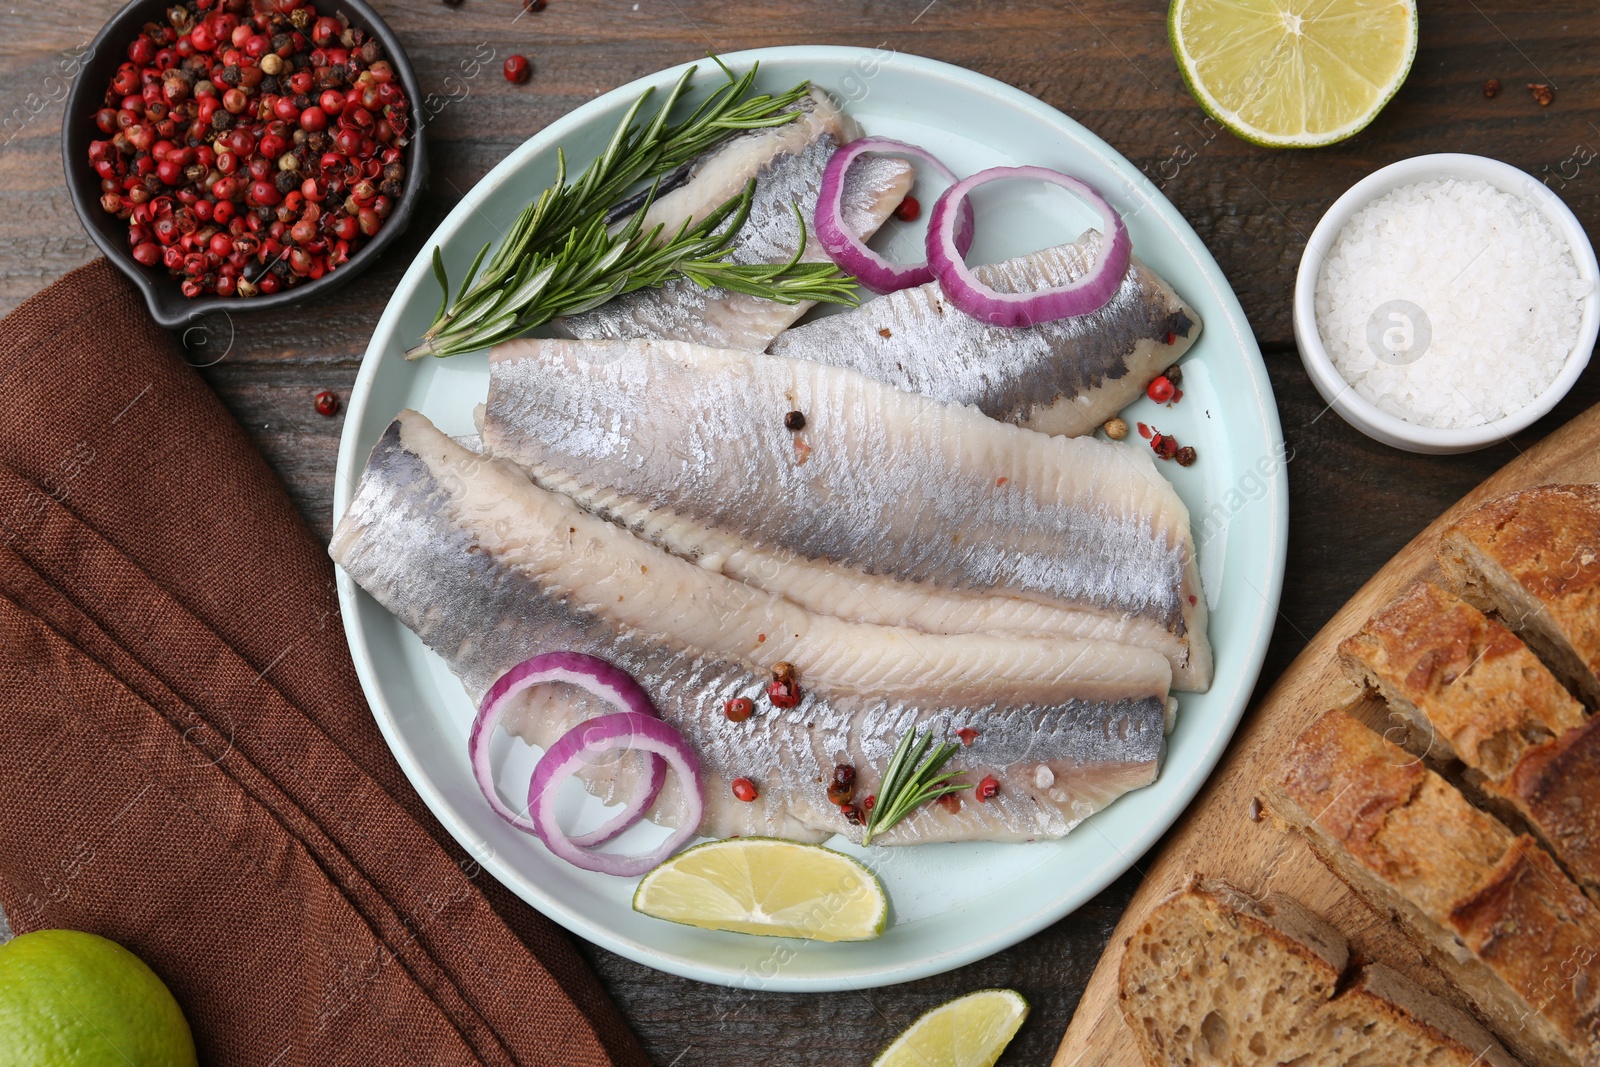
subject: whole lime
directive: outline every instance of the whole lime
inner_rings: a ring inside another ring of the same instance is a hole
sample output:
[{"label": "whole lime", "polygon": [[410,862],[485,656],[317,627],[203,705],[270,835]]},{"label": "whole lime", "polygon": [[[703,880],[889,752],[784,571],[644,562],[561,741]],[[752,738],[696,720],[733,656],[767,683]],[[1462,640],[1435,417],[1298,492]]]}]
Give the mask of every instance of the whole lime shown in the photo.
[{"label": "whole lime", "polygon": [[0,1067],[193,1067],[197,1061],[192,1035],[179,1006],[159,977],[138,957],[116,943],[93,934],[68,930],[41,930],[15,938],[0,947]]}]

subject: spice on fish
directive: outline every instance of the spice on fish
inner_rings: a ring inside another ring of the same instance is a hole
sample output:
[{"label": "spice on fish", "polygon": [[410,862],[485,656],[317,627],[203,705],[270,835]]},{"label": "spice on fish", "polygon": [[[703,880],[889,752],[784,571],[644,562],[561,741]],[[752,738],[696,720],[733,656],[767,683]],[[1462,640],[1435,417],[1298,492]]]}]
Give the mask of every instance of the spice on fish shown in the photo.
[{"label": "spice on fish", "polygon": [[785,661],[775,665],[773,669],[773,678],[767,689],[769,699],[776,708],[787,709],[797,706],[801,698],[801,690],[798,683],[796,670],[792,664]]},{"label": "spice on fish", "polygon": [[784,425],[786,429],[792,432],[799,432],[805,428],[807,422],[805,414],[798,410],[790,410],[784,417]]},{"label": "spice on fish", "polygon": [[999,782],[992,776],[985,776],[975,788],[975,796],[981,802],[985,802],[998,794],[999,790]]},{"label": "spice on fish", "polygon": [[978,731],[969,727],[963,727],[956,730],[956,734],[963,746],[970,746],[978,736]]},{"label": "spice on fish", "polygon": [[733,722],[742,722],[750,718],[754,711],[754,702],[747,697],[737,697],[724,703],[724,713],[726,718]]},{"label": "spice on fish", "polygon": [[1157,404],[1164,404],[1174,399],[1176,390],[1172,382],[1164,375],[1160,375],[1151,381],[1147,389],[1148,398]]},{"label": "spice on fish", "polygon": [[731,791],[738,800],[745,802],[751,802],[755,800],[758,794],[757,788],[751,780],[741,777],[733,780],[731,784]]}]

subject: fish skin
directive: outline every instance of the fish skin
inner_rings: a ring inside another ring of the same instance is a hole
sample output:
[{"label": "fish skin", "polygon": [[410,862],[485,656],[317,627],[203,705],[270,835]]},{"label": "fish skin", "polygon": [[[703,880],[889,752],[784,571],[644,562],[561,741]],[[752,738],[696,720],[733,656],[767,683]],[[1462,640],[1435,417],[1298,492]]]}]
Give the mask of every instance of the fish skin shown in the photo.
[{"label": "fish skin", "polygon": [[[993,672],[987,700],[940,699],[965,687],[940,683],[948,658],[935,653],[905,692],[892,674],[880,692],[832,692],[820,675],[876,670],[870,664],[811,670],[804,641],[790,643],[777,628],[768,642],[749,642],[740,620],[752,612],[768,612],[775,627],[805,616],[798,608],[668,555],[534,484],[509,464],[470,453],[413,412],[403,412],[375,447],[354,499],[337,527],[329,553],[353,578],[441,655],[476,700],[502,671],[537,652],[566,648],[598,655],[632,673],[700,756],[708,801],[700,832],[712,836],[761,833],[815,842],[835,833],[861,836],[826,799],[824,782],[838,761],[858,770],[858,796],[869,795],[901,733],[917,725],[945,739],[964,726],[979,732],[950,762],[974,783],[987,773],[1001,780],[1001,795],[982,805],[968,799],[965,818],[928,805],[878,840],[886,844],[1059,837],[1121,793],[1154,780],[1164,754],[1165,662],[1153,653],[1113,646],[1099,651],[1118,656],[1116,698],[1074,695],[1068,653],[1058,678],[1029,680],[1020,662]],[[541,747],[600,710],[588,696],[550,685],[530,690],[527,704],[508,713],[508,726]],[[923,650],[979,643],[841,623],[823,618],[809,620],[815,631],[835,630],[829,645],[867,645],[863,660],[890,644],[909,640]],[[806,696],[794,710],[772,708],[762,692],[774,656],[794,656]],[[587,769],[584,784],[604,800],[623,796],[637,782],[637,763],[627,760]],[[682,791],[672,780],[649,816],[670,826],[682,818]],[[734,696],[749,696],[761,710],[745,723],[731,723],[719,709]],[[751,804],[733,799],[728,784],[739,776],[757,782],[760,796]]]},{"label": "fish skin", "polygon": [[[881,587],[864,576],[894,581],[900,598],[949,592],[1026,601],[1074,615],[1046,633],[1124,637],[1162,648],[1172,659],[1178,688],[1202,690],[1209,685],[1212,662],[1187,510],[1144,450],[1087,438],[1052,438],[882,385],[850,370],[805,361],[663,341],[582,342],[545,339],[510,342],[491,351],[490,393],[482,425],[485,449],[522,466],[541,484],[612,517],[680,554],[721,564],[730,543],[749,546],[751,555],[736,562],[737,577],[798,558],[837,569],[828,580],[860,576],[863,597]],[[753,583],[792,595],[817,574],[781,574]],[[784,412],[802,410],[807,424],[798,435],[784,428]],[[830,610],[820,588],[797,595],[814,610]],[[929,603],[934,615],[960,606]]]},{"label": "fish skin", "polygon": [[[758,179],[749,215],[736,237],[728,259],[737,264],[781,264],[793,258],[803,236],[796,206],[807,230],[802,262],[827,262],[827,253],[809,231],[826,163],[841,145],[859,136],[859,129],[818,89],[802,100],[802,117],[774,131],[754,131],[714,154],[689,182],[657,202],[646,215],[647,225],[663,221],[670,232],[689,216],[699,217],[739,192],[750,177]],[[715,287],[708,289],[682,277],[663,285],[618,296],[596,308],[555,322],[557,331],[580,338],[667,337],[724,347],[763,349],[814,305],[809,301],[785,304]],[[912,165],[894,157],[869,157],[850,169],[843,196],[845,225],[864,239],[876,232],[910,190],[915,177]]]},{"label": "fish skin", "polygon": [[[767,350],[771,353],[849,367],[885,383],[949,403],[974,405],[990,417],[1047,433],[1071,436],[1089,434],[1136,399],[1156,376],[1183,356],[1200,333],[1199,316],[1152,270],[1135,257],[1120,287],[1105,306],[1089,314],[1019,328],[995,327],[949,307],[937,282],[881,296],[854,310],[822,318],[778,335]],[[980,279],[999,291],[1017,292],[1066,284],[1088,271],[1103,239],[1091,229],[1074,242],[974,269]]]}]

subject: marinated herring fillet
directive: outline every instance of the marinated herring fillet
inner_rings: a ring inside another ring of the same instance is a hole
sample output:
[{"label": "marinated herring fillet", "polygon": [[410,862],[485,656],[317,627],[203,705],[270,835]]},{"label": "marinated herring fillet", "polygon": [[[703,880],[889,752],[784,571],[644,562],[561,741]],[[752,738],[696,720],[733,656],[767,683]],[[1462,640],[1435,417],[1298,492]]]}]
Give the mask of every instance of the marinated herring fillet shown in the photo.
[{"label": "marinated herring fillet", "polygon": [[[701,217],[738,193],[752,176],[757,183],[748,218],[736,236],[728,260],[737,264],[787,263],[800,245],[802,219],[808,236],[802,262],[827,262],[827,254],[810,230],[824,169],[838,147],[860,135],[857,126],[815,87],[796,105],[801,115],[785,125],[746,133],[703,159],[684,184],[658,200],[646,215],[646,226],[662,223],[672,231],[687,217]],[[783,303],[715,287],[707,289],[687,279],[677,277],[663,285],[618,296],[596,308],[558,321],[556,327],[578,338],[669,337],[717,346],[762,350],[812,306],[812,302]],[[870,157],[851,169],[842,197],[844,225],[863,239],[875,233],[912,187],[915,174],[909,162],[894,157]]]},{"label": "marinated herring fillet", "polygon": [[[1106,643],[928,635],[901,628],[859,625],[821,616],[665,553],[535,484],[513,466],[466,451],[414,412],[403,412],[376,445],[351,506],[339,523],[329,552],[354,579],[441,655],[476,700],[502,671],[535,653],[563,648],[598,655],[632,674],[700,756],[708,805],[699,831],[715,837],[761,834],[815,842],[837,832],[860,839],[823,788],[836,763],[855,766],[858,795],[871,795],[899,737],[916,727],[949,739],[962,727],[978,732],[950,763],[975,782],[988,773],[1000,780],[1000,794],[981,804],[967,795],[959,811],[929,804],[876,839],[886,844],[1060,837],[1123,792],[1153,782],[1163,755],[1168,663],[1155,652]],[[600,710],[583,695],[550,685],[529,691],[524,707],[507,712],[510,727],[541,747]],[[606,801],[628,795],[639,768],[623,761],[583,771],[588,788]],[[795,664],[805,696],[796,708],[776,709],[764,696],[771,669],[779,660]],[[668,825],[681,815],[682,793],[674,780],[648,815]],[[760,712],[739,724],[721,714],[724,702],[740,695],[756,701]],[[757,783],[756,801],[736,801],[728,784],[739,776]]]},{"label": "marinated herring fillet", "polygon": [[[857,621],[902,623],[936,633],[1009,633],[1113,639],[1156,649],[1169,657],[1177,689],[1204,690],[1213,667],[1187,510],[1144,451],[1089,438],[1051,438],[882,385],[849,370],[805,361],[663,341],[586,342],[522,339],[492,350],[489,400],[483,415],[483,444],[491,454],[517,462],[539,482],[679,555],[820,611]],[[804,415],[804,429],[791,432],[784,421],[791,409]]]},{"label": "marinated herring fillet", "polygon": [[[881,296],[850,312],[827,316],[779,335],[768,350],[775,354],[848,367],[889,385],[949,403],[974,405],[990,417],[1047,433],[1072,436],[1089,434],[1137,398],[1154,378],[1183,355],[1199,334],[1199,316],[1152,270],[1136,258],[1110,302],[1092,313],[1019,328],[997,327],[968,316],[947,303],[937,281]],[[1104,238],[1090,229],[1076,241],[974,269],[979,280],[1000,291],[1021,292],[1064,285],[1087,273]]]}]

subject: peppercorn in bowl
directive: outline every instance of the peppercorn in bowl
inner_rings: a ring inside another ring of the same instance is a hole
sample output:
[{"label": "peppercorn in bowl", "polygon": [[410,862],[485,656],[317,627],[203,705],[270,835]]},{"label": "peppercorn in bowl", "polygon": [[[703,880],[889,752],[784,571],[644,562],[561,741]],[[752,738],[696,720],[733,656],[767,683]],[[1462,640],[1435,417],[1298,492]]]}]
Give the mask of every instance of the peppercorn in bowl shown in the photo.
[{"label": "peppercorn in bowl", "polygon": [[69,193],[92,240],[141,290],[155,320],[174,329],[209,311],[280,308],[342,285],[375,260],[405,228],[427,175],[422,132],[414,114],[421,97],[414,73],[393,33],[362,0],[137,0],[122,9],[98,34],[68,96],[62,148]]}]

